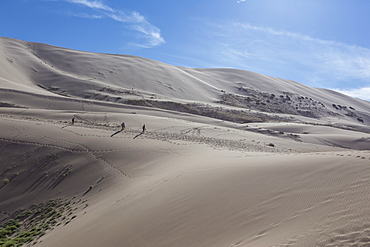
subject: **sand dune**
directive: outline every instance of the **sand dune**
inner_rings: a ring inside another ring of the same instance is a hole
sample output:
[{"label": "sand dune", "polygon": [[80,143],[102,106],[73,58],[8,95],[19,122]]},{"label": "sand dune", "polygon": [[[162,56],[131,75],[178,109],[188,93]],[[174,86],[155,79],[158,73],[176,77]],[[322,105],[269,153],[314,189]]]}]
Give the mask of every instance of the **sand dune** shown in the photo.
[{"label": "sand dune", "polygon": [[[0,221],[3,225],[11,219],[18,219],[22,226],[4,241],[25,241],[25,245],[48,246],[235,246],[370,246],[369,178],[370,174],[370,103],[328,90],[308,87],[296,82],[274,78],[246,71],[226,69],[197,69],[177,67],[146,59],[130,56],[89,53],[0,37],[0,183]],[[127,127],[119,132],[122,121]],[[144,123],[147,131],[142,133]]]}]

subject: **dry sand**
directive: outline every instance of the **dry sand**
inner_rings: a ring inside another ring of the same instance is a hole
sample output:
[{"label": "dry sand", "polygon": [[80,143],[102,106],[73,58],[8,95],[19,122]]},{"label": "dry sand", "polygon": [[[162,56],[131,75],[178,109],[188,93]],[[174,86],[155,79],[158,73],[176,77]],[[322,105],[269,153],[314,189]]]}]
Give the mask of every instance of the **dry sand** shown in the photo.
[{"label": "dry sand", "polygon": [[[151,97],[155,93],[160,100],[172,98],[188,102],[216,98],[215,92],[221,88],[233,90],[231,85],[223,83],[229,70],[194,70],[175,67],[144,59],[137,59],[132,65],[120,67],[122,57],[107,55],[100,63],[93,59],[102,55],[74,51],[0,38],[1,69],[0,78],[0,97],[4,107],[0,107],[0,180],[0,221],[5,221],[19,209],[57,198],[72,200],[74,209],[68,217],[73,219],[67,224],[60,224],[37,240],[36,246],[90,246],[214,246],[218,247],[257,246],[370,246],[370,151],[370,134],[366,132],[370,103],[346,97],[337,98],[341,105],[353,106],[365,122],[345,116],[325,116],[313,119],[297,117],[303,121],[253,123],[243,124],[175,111],[83,98],[84,93],[99,94],[98,85],[106,84],[112,87],[120,82],[107,71],[106,80],[99,78],[88,81],[92,72],[83,66],[110,66],[118,70],[133,70],[132,66],[140,67],[141,75],[127,74],[131,82],[125,85],[128,91],[131,83],[148,94],[139,97]],[[260,78],[266,78],[258,90],[275,90],[270,81],[288,85],[289,81],[266,77],[249,72],[237,72],[249,77],[254,88]],[[161,87],[146,83],[156,70],[160,75]],[[58,94],[37,85],[39,83],[59,84]],[[286,91],[303,94],[306,86],[295,84]],[[207,80],[206,73],[221,79],[212,84]],[[122,120],[127,125],[125,130],[110,137],[119,130]],[[312,96],[319,93],[319,89],[309,89],[306,94]],[[134,139],[141,132],[142,124],[146,124],[147,131]],[[182,85],[196,76],[188,88]],[[229,73],[230,81],[241,74]],[[69,65],[69,61],[79,63],[80,67]],[[43,57],[45,50],[55,55]],[[167,78],[179,77],[176,83]],[[333,100],[322,96],[322,102]],[[75,125],[69,124],[75,116]],[[6,177],[10,183],[2,183]],[[69,85],[66,78],[74,81]],[[62,89],[68,96],[61,95]]]}]

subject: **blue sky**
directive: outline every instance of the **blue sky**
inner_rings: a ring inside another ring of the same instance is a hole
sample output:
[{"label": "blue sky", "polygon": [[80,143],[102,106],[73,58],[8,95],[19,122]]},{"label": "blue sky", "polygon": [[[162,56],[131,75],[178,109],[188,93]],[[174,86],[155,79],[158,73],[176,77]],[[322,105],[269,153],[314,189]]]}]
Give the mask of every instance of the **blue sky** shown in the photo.
[{"label": "blue sky", "polygon": [[368,25],[370,24],[370,0],[194,0],[180,1],[156,0],[0,0],[0,36],[54,45],[79,50],[104,53],[136,55],[179,66],[202,68],[232,68],[248,70],[276,77],[298,81],[309,86],[334,89],[362,99],[370,100],[370,34]]}]

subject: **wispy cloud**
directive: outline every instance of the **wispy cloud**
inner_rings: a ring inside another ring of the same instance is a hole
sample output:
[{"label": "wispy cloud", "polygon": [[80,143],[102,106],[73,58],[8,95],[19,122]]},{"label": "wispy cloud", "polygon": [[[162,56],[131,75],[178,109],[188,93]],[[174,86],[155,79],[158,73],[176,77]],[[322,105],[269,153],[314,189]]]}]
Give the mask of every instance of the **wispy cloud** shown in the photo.
[{"label": "wispy cloud", "polygon": [[245,0],[238,0],[237,3],[241,3],[247,1]]},{"label": "wispy cloud", "polygon": [[69,15],[82,18],[93,19],[101,19],[105,17],[102,15],[98,15],[92,14],[94,15],[83,13],[79,13],[81,14],[75,13],[69,13]]},{"label": "wispy cloud", "polygon": [[319,39],[303,34],[274,29],[266,27],[261,27],[243,23],[216,24],[212,23],[209,31],[212,38],[216,42],[210,43],[211,48],[214,55],[214,60],[220,61],[224,64],[230,67],[236,67],[270,75],[298,81],[305,84],[318,87],[348,89],[355,87],[369,87],[370,81],[370,49],[334,41]]},{"label": "wispy cloud", "polygon": [[99,14],[72,14],[75,16],[85,18],[92,18],[99,19],[105,17],[109,18],[115,21],[125,24],[130,29],[140,33],[140,39],[142,42],[129,43],[131,44],[129,45],[144,48],[150,48],[158,46],[166,42],[161,35],[160,29],[148,22],[146,18],[136,11],[130,12],[114,9],[100,1],[96,0],[95,1],[87,0],[64,0],[64,1],[85,6],[99,12]]},{"label": "wispy cloud", "polygon": [[341,93],[345,94],[352,97],[363,99],[369,101],[370,101],[370,87],[363,87],[365,88],[349,89],[350,90],[333,89],[331,90],[337,91]]},{"label": "wispy cloud", "polygon": [[109,11],[114,11],[113,9],[106,5],[101,2],[97,1],[81,0],[66,0],[67,2],[79,4],[84,5],[91,8],[96,9],[104,10]]},{"label": "wispy cloud", "polygon": [[143,22],[145,23],[140,23],[140,25],[133,25],[132,28],[137,31],[143,34],[145,38],[146,36],[147,38],[148,42],[144,44],[132,44],[134,45],[145,48],[148,48],[152,47],[157,46],[165,42],[163,38],[161,37],[160,30],[154,26],[153,26],[149,23]]}]

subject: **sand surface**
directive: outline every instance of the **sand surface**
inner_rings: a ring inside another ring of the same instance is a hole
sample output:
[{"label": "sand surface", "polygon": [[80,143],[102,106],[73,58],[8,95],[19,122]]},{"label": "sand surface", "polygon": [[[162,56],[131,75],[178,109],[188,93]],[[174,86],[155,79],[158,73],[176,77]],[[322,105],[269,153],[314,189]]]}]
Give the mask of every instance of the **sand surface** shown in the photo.
[{"label": "sand surface", "polygon": [[[70,199],[74,206],[71,222],[60,224],[32,243],[39,247],[92,246],[214,246],[218,247],[265,246],[370,246],[370,137],[368,124],[370,103],[335,94],[321,89],[312,89],[297,83],[242,71],[192,69],[176,67],[141,58],[87,53],[8,39],[0,39],[0,100],[3,105],[0,109],[0,222],[4,222],[21,209],[56,198]],[[267,116],[284,115],[288,121],[272,121],[241,123],[172,109],[126,104],[110,98],[118,92],[99,90],[103,87],[120,87],[122,99],[149,99],[155,96],[158,101],[197,102],[222,107],[214,101],[221,90],[238,91],[230,82],[247,77],[249,87],[259,91],[279,94],[279,86],[294,94],[303,94],[307,90],[307,97],[318,97],[329,109],[331,100],[342,106],[336,114],[322,111],[323,117],[296,116],[292,113],[263,112]],[[111,67],[103,75],[96,73],[105,66]],[[126,75],[124,84],[116,73],[120,71]],[[128,94],[132,86],[142,94]],[[119,133],[121,122],[125,122],[126,128]],[[147,81],[155,77],[156,85]],[[354,115],[349,114],[349,106],[357,110],[351,110]],[[141,133],[144,123],[147,131]],[[210,76],[219,80],[211,81]],[[134,63],[124,61],[134,59]]]}]

